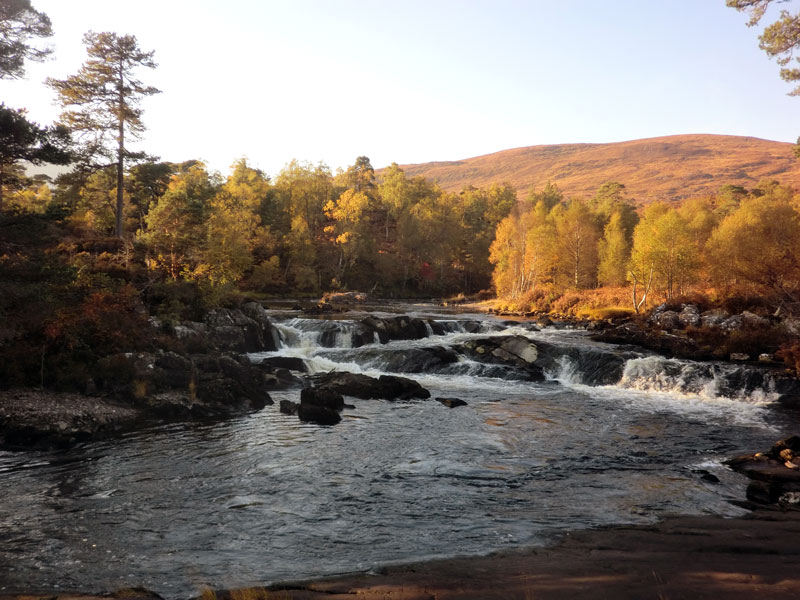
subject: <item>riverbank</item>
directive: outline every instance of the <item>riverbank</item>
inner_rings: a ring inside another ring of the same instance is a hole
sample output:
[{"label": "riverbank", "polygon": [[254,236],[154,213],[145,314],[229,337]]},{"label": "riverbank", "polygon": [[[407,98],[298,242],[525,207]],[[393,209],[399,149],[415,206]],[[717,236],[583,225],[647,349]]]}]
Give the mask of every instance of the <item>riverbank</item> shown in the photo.
[{"label": "riverbank", "polygon": [[[394,599],[483,600],[494,598],[529,600],[611,598],[618,600],[651,598],[676,600],[705,598],[748,599],[759,597],[775,599],[800,597],[800,574],[797,570],[800,551],[796,542],[800,533],[800,512],[757,511],[747,518],[725,519],[710,517],[673,517],[650,527],[618,527],[569,533],[553,546],[505,552],[486,557],[450,559],[381,569],[375,574],[351,576],[273,587],[271,597],[299,600],[358,598],[362,600]],[[216,595],[221,599],[236,598],[238,594],[230,592]]]},{"label": "riverbank", "polygon": [[[676,516],[651,526],[626,526],[571,532],[550,546],[507,551],[484,557],[456,558],[379,568],[373,573],[348,575],[304,582],[284,583],[265,588],[203,592],[202,600],[343,600],[354,598],[361,600],[476,600],[505,599],[534,600],[593,599],[638,600],[649,598],[668,600],[714,598],[750,600],[759,597],[775,600],[800,598],[800,573],[796,570],[800,557],[800,511],[759,510],[743,518],[692,517]],[[158,596],[136,588],[111,594],[0,594],[0,600],[87,600],[98,598],[152,599]]]}]

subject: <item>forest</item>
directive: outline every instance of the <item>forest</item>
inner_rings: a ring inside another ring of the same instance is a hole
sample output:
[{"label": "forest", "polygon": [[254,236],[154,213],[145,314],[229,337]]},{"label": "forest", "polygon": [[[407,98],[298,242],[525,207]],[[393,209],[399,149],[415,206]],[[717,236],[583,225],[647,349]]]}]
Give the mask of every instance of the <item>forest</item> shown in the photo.
[{"label": "forest", "polygon": [[[141,50],[135,36],[89,32],[84,36],[87,59],[76,75],[46,81],[63,110],[57,123],[45,127],[29,120],[25,109],[0,105],[0,318],[5,323],[0,341],[17,343],[14,355],[27,355],[19,374],[35,371],[31,356],[45,357],[52,348],[85,349],[94,356],[127,346],[147,313],[167,323],[200,316],[208,308],[239,301],[245,295],[257,298],[317,298],[325,292],[359,290],[380,298],[498,297],[497,308],[604,318],[642,312],[660,303],[700,297],[707,303],[754,296],[771,311],[792,311],[800,300],[800,199],[792,188],[767,180],[750,189],[722,184],[716,196],[645,205],[627,195],[624,182],[607,182],[590,198],[567,197],[552,182],[523,196],[505,182],[450,193],[424,177],[408,177],[396,163],[377,171],[365,155],[343,170],[293,159],[271,177],[239,157],[224,176],[199,161],[168,162],[130,148],[146,129],[140,100],[160,92],[139,79],[140,72],[156,68],[153,51]],[[4,3],[0,19],[14,42],[0,58],[0,79],[23,77],[26,61],[45,59],[49,52],[37,43],[52,33],[49,19],[25,0]],[[60,176],[28,175],[31,165],[60,165]]]}]

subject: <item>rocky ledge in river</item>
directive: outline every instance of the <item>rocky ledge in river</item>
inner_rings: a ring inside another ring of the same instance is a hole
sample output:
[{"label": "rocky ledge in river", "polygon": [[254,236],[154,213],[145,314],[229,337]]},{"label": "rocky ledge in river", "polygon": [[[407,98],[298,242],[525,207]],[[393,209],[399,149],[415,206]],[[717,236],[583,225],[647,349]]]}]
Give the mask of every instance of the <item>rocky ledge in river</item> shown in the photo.
[{"label": "rocky ledge in river", "polygon": [[625,360],[636,355],[622,350],[614,351],[601,348],[581,348],[557,345],[539,340],[533,341],[521,335],[505,335],[470,340],[455,347],[457,351],[479,362],[497,365],[498,369],[497,376],[534,381],[545,381],[545,373],[557,374],[562,367],[563,360],[567,358],[580,376],[583,383],[590,385],[604,385],[617,383],[622,376]]},{"label": "rocky ledge in river", "polygon": [[784,508],[800,508],[800,436],[792,436],[778,442],[767,451],[738,457],[727,461],[728,466],[734,470],[747,476],[752,480],[747,489],[747,499],[754,503],[766,505],[779,505]]},{"label": "rocky ledge in river", "polygon": [[251,364],[246,356],[235,354],[213,355],[207,354],[186,356],[164,351],[156,353],[127,353],[108,356],[97,363],[93,395],[24,389],[0,391],[0,446],[13,449],[32,447],[62,447],[111,435],[156,421],[224,418],[260,409],[273,402],[268,392],[293,380],[289,373],[274,372]]},{"label": "rocky ledge in river", "polygon": [[0,390],[0,446],[15,448],[54,446],[59,447],[109,435],[155,421],[191,419],[223,418],[260,409],[272,402],[268,391],[297,381],[281,363],[253,365],[244,352],[275,351],[280,346],[280,337],[261,304],[251,302],[236,308],[220,308],[209,311],[202,322],[162,323],[156,318],[149,319],[154,331],[152,347],[161,348],[145,352],[125,352],[106,356],[88,366],[89,378],[85,383],[85,395],[33,390]]}]

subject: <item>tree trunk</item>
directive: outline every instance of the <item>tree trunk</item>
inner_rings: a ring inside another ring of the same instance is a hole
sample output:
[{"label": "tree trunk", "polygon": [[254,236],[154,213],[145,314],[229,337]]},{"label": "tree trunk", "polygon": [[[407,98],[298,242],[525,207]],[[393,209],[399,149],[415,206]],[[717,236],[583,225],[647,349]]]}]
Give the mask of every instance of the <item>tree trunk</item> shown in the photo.
[{"label": "tree trunk", "polygon": [[119,96],[118,134],[117,169],[117,188],[116,211],[116,237],[123,239],[123,215],[124,193],[124,89],[124,82],[121,64],[120,66],[118,90]]}]

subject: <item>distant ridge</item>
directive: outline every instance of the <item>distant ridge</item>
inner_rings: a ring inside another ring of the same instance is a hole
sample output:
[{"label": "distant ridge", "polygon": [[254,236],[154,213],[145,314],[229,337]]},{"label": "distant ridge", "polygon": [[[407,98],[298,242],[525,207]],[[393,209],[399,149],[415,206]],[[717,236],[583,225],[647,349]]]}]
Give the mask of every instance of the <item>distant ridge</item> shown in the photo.
[{"label": "distant ridge", "polygon": [[507,182],[515,186],[520,197],[524,197],[531,186],[541,189],[549,180],[554,183],[568,196],[591,197],[600,185],[608,181],[617,181],[625,185],[630,197],[640,204],[647,204],[655,200],[678,201],[686,198],[714,194],[722,185],[731,184],[751,188],[763,179],[773,179],[800,189],[800,162],[792,153],[793,144],[749,137],[703,134],[689,134],[611,143],[543,145],[518,148],[456,161],[401,165],[408,176],[422,176],[437,181],[444,190],[458,191],[467,186],[483,187],[495,182]]}]

